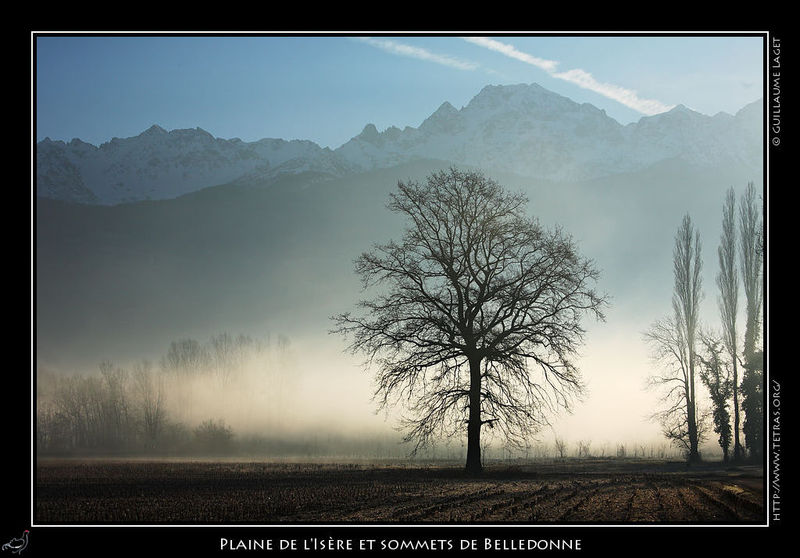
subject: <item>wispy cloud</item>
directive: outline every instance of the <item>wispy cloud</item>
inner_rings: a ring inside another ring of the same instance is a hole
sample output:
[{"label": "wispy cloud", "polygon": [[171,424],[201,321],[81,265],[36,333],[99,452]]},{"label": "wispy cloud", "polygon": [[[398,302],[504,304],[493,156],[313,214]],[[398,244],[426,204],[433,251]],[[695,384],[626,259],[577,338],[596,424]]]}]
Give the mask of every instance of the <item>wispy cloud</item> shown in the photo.
[{"label": "wispy cloud", "polygon": [[573,69],[561,72],[556,72],[557,61],[544,60],[518,50],[513,46],[493,39],[478,37],[465,37],[465,40],[472,43],[503,54],[508,57],[516,59],[544,70],[552,77],[569,82],[618,102],[642,114],[649,115],[661,113],[670,110],[673,106],[664,104],[657,100],[640,98],[636,91],[612,84],[597,81],[590,73],[580,69]]},{"label": "wispy cloud", "polygon": [[474,70],[478,68],[479,64],[469,61],[462,60],[448,56],[435,53],[423,48],[417,47],[391,40],[382,39],[371,37],[361,37],[360,40],[373,46],[396,55],[404,56],[419,59],[462,70]]},{"label": "wispy cloud", "polygon": [[539,58],[520,51],[511,45],[506,44],[495,40],[483,37],[466,37],[465,40],[475,44],[501,53],[507,56],[538,67],[549,72],[554,71],[559,62]]}]

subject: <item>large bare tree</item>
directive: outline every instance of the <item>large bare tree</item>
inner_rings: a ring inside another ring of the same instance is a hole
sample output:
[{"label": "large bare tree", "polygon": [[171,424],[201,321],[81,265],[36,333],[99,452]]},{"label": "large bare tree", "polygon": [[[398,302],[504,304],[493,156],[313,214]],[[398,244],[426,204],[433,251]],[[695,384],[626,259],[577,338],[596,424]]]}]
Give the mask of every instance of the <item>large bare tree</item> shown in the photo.
[{"label": "large bare tree", "polygon": [[411,413],[406,419],[407,440],[413,442],[415,451],[443,437],[467,434],[467,472],[481,472],[481,429],[487,425],[512,445],[524,446],[552,412],[569,407],[584,387],[574,359],[586,333],[580,322],[587,313],[601,320],[606,300],[593,289],[599,274],[593,262],[580,256],[572,239],[559,229],[547,230],[525,213],[526,197],[508,192],[481,173],[451,169],[431,174],[424,183],[400,182],[387,207],[408,219],[403,239],[376,246],[356,259],[355,267],[365,287],[378,290],[373,299],[360,301],[358,314],[346,313],[334,317],[337,332],[350,336],[352,352],[367,354],[369,364],[376,365],[376,399],[381,409],[402,401]]}]

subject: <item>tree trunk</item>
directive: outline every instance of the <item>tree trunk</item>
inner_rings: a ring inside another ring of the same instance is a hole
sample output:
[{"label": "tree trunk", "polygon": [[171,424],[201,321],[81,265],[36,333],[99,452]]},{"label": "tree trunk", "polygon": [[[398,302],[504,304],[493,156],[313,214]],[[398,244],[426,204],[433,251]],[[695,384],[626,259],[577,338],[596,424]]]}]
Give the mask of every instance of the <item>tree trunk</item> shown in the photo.
[{"label": "tree trunk", "polygon": [[742,460],[744,456],[740,442],[740,425],[739,402],[738,369],[735,354],[732,360],[733,360],[733,393],[734,415],[734,446],[733,457],[736,462]]},{"label": "tree trunk", "polygon": [[470,358],[470,382],[467,455],[466,466],[466,472],[470,474],[480,474],[482,471],[480,440],[481,418],[481,386],[480,359],[476,358]]},{"label": "tree trunk", "polygon": [[686,423],[687,433],[689,440],[689,454],[686,461],[690,464],[700,462],[700,455],[697,449],[698,444],[697,419],[697,411],[694,387],[694,368],[690,363],[689,368],[689,377],[688,381],[684,380],[686,392]]},{"label": "tree trunk", "polygon": [[690,345],[689,348],[689,379],[690,401],[688,407],[688,433],[690,444],[690,450],[688,458],[689,463],[695,463],[700,461],[699,448],[699,435],[697,425],[697,416],[695,380],[695,369],[694,332],[694,328],[692,328],[688,336]]},{"label": "tree trunk", "polygon": [[699,440],[697,427],[695,401],[692,397],[688,410],[688,428],[689,448],[688,463],[696,463],[700,461],[700,457],[698,449],[698,444]]},{"label": "tree trunk", "polygon": [[[698,448],[698,435],[696,425],[694,421],[694,416],[692,416],[692,419],[689,425],[689,431],[690,449],[688,459],[688,463],[698,463],[700,459]],[[692,412],[691,415],[695,415]]]}]

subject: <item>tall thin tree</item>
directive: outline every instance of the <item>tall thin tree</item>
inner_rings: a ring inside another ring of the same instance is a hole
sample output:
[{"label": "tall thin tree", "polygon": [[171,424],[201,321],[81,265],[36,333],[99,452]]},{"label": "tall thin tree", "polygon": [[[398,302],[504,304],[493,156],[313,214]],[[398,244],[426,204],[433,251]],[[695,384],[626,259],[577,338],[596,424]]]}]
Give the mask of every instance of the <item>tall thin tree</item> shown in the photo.
[{"label": "tall thin tree", "polygon": [[744,358],[744,372],[741,387],[743,398],[745,444],[752,458],[758,459],[762,449],[763,408],[762,402],[763,384],[763,351],[759,350],[759,342],[761,334],[761,317],[763,297],[762,284],[763,246],[763,223],[758,205],[755,187],[752,182],[747,185],[740,207],[740,234],[741,270],[746,302],[746,321],[743,352]]},{"label": "tall thin tree", "polygon": [[696,347],[699,319],[699,307],[702,296],[702,268],[701,245],[699,231],[695,231],[690,216],[686,214],[676,236],[676,240],[673,256],[674,283],[673,304],[677,324],[681,331],[686,345],[688,360],[687,421],[690,446],[689,462],[699,461],[696,392],[695,385]]},{"label": "tall thin tree", "polygon": [[740,208],[740,237],[741,271],[746,303],[746,320],[744,346],[743,353],[746,361],[753,358],[760,335],[762,295],[762,280],[761,276],[762,260],[763,226],[756,200],[756,193],[754,185],[751,181],[747,186]]},{"label": "tall thin tree", "polygon": [[740,440],[740,415],[738,358],[739,354],[737,322],[739,283],[736,264],[736,216],[735,211],[736,197],[734,189],[730,188],[727,192],[723,208],[722,231],[720,244],[718,248],[719,268],[716,281],[719,291],[718,303],[722,325],[723,342],[732,362],[732,379],[733,413],[734,422],[733,429],[734,446],[733,457],[736,462],[743,457],[743,450]]}]

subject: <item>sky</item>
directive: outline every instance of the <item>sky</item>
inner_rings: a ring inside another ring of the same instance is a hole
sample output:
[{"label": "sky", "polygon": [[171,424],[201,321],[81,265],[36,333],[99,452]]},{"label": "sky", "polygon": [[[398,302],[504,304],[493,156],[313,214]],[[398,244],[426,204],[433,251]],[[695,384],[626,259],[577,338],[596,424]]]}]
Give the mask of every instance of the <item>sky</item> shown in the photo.
[{"label": "sky", "polygon": [[417,127],[445,101],[460,109],[487,85],[534,83],[577,101],[593,104],[624,125],[682,104],[709,116],[722,111],[732,114],[762,96],[762,38],[745,36],[519,36],[503,35],[462,37],[457,35],[358,36],[339,34],[323,36],[119,35],[115,36],[38,34],[34,36],[35,138],[69,141],[75,137],[94,145],[139,134],[154,124],[168,130],[200,127],[218,138],[254,141],[264,138],[302,139],[335,149],[362,131],[369,122],[382,131],[390,126]]}]

